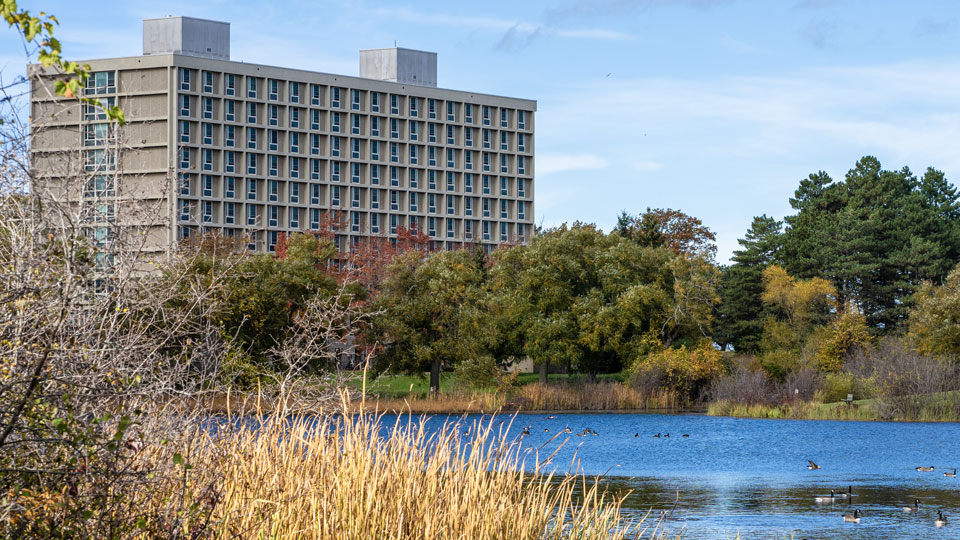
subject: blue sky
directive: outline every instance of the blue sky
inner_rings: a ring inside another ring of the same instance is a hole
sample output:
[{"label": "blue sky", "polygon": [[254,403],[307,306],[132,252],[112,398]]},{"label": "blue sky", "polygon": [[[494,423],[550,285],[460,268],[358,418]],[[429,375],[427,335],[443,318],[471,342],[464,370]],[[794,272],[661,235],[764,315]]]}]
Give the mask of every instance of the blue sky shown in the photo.
[{"label": "blue sky", "polygon": [[[73,59],[141,54],[141,18],[183,14],[231,22],[233,60],[357,75],[359,49],[397,45],[439,52],[439,86],[538,100],[536,152],[536,219],[546,227],[578,219],[610,229],[619,211],[640,212],[647,207],[675,207],[702,219],[718,236],[718,259],[725,263],[754,216],[765,213],[780,218],[790,213],[788,200],[802,177],[821,169],[840,179],[861,155],[875,155],[890,170],[906,166],[920,174],[928,165],[943,170],[955,184],[960,174],[960,2],[856,0],[611,0],[443,2],[413,1],[286,2],[177,0],[162,2],[61,2],[21,2],[22,7],[56,13],[66,57]],[[0,33],[0,57],[4,81],[23,71],[23,52],[11,31]]]}]

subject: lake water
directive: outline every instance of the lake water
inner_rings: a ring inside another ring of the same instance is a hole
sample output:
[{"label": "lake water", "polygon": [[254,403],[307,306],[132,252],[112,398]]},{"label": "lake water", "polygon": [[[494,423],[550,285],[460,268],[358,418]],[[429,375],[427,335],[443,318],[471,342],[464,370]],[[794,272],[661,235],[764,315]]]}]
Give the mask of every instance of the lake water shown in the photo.
[{"label": "lake water", "polygon": [[[544,414],[518,414],[510,431],[529,452],[544,445],[547,455],[565,440],[553,461],[559,473],[567,471],[572,460],[578,459],[580,470],[587,475],[607,474],[604,479],[612,489],[633,491],[625,503],[632,516],[671,509],[666,519],[667,531],[695,539],[733,538],[739,533],[743,539],[767,538],[858,539],[960,538],[960,479],[944,477],[943,472],[960,466],[960,423],[900,423],[737,419],[699,415],[629,414],[555,414],[552,420]],[[818,505],[813,498],[847,490],[850,485],[855,497]],[[845,523],[840,516],[857,508],[863,511],[861,524]],[[940,530],[934,526],[938,510],[942,510],[950,523]],[[905,513],[902,508],[920,499],[920,512]],[[439,416],[428,420],[437,428],[450,418]],[[935,466],[934,472],[916,472],[916,466]],[[821,470],[807,470],[808,458],[821,466]],[[576,436],[585,428],[592,428],[598,435]],[[573,431],[548,442],[568,425]],[[468,425],[480,417],[470,414],[463,418]],[[524,426],[530,427],[530,436],[519,437]],[[394,418],[384,417],[387,426]]]}]

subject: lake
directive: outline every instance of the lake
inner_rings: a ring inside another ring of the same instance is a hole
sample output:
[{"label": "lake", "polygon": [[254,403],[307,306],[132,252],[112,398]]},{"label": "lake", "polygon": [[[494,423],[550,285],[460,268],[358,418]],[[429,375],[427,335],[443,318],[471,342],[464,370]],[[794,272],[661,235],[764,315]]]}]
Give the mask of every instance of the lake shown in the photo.
[{"label": "lake", "polygon": [[[563,443],[552,462],[562,474],[577,459],[581,472],[591,476],[607,473],[604,480],[612,489],[633,491],[625,503],[631,516],[641,516],[651,507],[657,512],[670,509],[666,520],[668,532],[692,539],[734,538],[739,532],[742,538],[834,538],[857,539],[960,538],[960,479],[944,477],[942,473],[960,465],[960,423],[902,423],[739,419],[689,414],[518,414],[509,433],[530,453],[542,446],[541,458]],[[824,504],[816,503],[813,498],[847,490],[850,485],[854,494],[850,501],[838,499]],[[840,516],[857,508],[863,511],[861,524],[845,523]],[[933,525],[940,509],[950,523],[940,530]],[[907,514],[901,507],[910,505],[919,498],[921,510]],[[438,427],[451,417],[431,417],[429,425]],[[935,466],[934,472],[916,472],[916,466]],[[465,426],[474,423],[481,415],[466,415]],[[807,470],[808,460],[814,460],[822,469]],[[576,436],[586,428],[596,431],[598,435]],[[387,415],[383,424],[391,425],[395,417]],[[519,437],[523,428],[529,426],[530,435]],[[568,425],[573,433],[561,433]]]}]

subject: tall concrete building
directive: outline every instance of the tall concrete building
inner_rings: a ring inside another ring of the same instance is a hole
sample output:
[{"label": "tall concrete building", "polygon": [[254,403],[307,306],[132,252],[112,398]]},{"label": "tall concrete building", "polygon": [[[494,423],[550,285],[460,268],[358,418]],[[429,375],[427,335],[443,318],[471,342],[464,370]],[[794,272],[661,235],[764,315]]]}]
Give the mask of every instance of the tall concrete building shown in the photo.
[{"label": "tall concrete building", "polygon": [[[395,237],[399,228],[414,228],[430,236],[437,248],[477,244],[490,249],[502,242],[526,243],[534,229],[534,101],[438,88],[436,53],[399,48],[360,50],[359,77],[230,61],[230,24],[185,17],[170,17],[143,21],[143,56],[85,61],[94,71],[84,90],[85,96],[124,110],[128,125],[115,131],[97,107],[52,95],[52,77],[35,77],[31,95],[34,175],[41,181],[55,184],[74,159],[87,180],[76,195],[87,209],[83,215],[98,239],[110,239],[110,227],[140,219],[149,247],[164,252],[181,239],[209,231],[240,239],[253,251],[272,251],[282,233],[314,230],[336,223],[336,241],[342,253],[369,237]],[[143,222],[137,215],[147,208],[160,208],[158,220]]]}]

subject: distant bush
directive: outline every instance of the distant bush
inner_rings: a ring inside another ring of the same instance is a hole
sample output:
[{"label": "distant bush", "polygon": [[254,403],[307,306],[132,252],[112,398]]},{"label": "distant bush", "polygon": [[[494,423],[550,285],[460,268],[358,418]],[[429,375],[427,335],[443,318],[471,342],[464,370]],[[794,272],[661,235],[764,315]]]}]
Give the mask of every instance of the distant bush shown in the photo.
[{"label": "distant bush", "polygon": [[718,402],[722,401],[747,405],[770,404],[775,401],[777,393],[772,382],[766,372],[759,370],[753,370],[743,366],[737,366],[732,373],[713,382],[710,388],[709,396],[711,401]]},{"label": "distant bush", "polygon": [[655,380],[664,386],[677,390],[691,400],[698,400],[704,397],[707,389],[712,382],[722,376],[726,371],[723,361],[723,353],[709,344],[703,344],[697,347],[689,349],[684,346],[668,349],[648,355],[645,359],[634,366],[631,379],[640,384],[647,384]]}]

